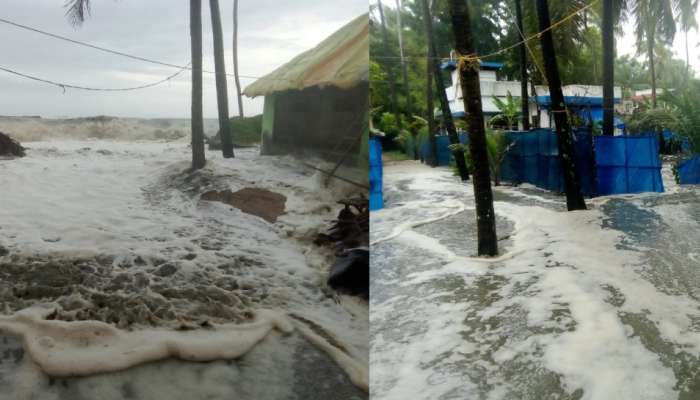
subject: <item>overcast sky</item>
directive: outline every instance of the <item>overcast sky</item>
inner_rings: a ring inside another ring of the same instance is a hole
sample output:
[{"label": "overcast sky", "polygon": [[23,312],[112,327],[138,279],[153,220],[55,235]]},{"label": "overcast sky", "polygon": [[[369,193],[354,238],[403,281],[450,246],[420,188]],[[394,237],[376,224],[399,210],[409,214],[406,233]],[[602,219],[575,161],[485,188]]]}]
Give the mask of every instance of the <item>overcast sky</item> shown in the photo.
[{"label": "overcast sky", "polygon": [[[73,28],[65,17],[64,0],[2,0],[1,18],[120,51],[179,65],[190,62],[189,15],[189,0],[93,0],[92,16],[82,27]],[[239,70],[241,75],[262,76],[288,61],[299,53],[312,47],[354,18],[368,11],[367,0],[239,0]],[[121,93],[85,92],[68,89],[65,94],[59,88],[13,76],[0,70],[0,115],[40,115],[46,117],[68,117],[102,115],[141,117],[190,117],[190,74],[184,73],[170,83],[144,90]],[[0,66],[44,78],[76,85],[100,87],[129,87],[154,82],[174,73],[174,69],[140,62],[70,44],[0,23]],[[225,40],[227,72],[232,72],[232,0],[220,0]],[[204,69],[213,70],[212,42],[208,1],[203,0],[204,44]],[[205,117],[216,117],[215,83],[212,75],[205,74]],[[262,99],[244,99],[245,115],[262,113]],[[234,82],[229,79],[230,114],[237,115]],[[242,87],[252,83],[254,79],[242,78]]]},{"label": "overcast sky", "polygon": [[[636,57],[636,51],[633,18],[630,18],[623,26],[624,35],[617,37],[616,47],[619,56],[627,54]],[[695,47],[700,44],[700,33],[696,30],[691,30],[688,35],[690,62],[691,67],[696,73],[700,72],[700,47]],[[680,31],[676,34],[672,48],[675,58],[686,60],[684,32]],[[381,3],[386,7],[395,8],[396,0],[386,0]],[[700,24],[700,7],[696,14],[696,19]],[[646,60],[644,55],[637,57],[642,61]],[[370,0],[369,4],[376,4],[377,0]]]}]

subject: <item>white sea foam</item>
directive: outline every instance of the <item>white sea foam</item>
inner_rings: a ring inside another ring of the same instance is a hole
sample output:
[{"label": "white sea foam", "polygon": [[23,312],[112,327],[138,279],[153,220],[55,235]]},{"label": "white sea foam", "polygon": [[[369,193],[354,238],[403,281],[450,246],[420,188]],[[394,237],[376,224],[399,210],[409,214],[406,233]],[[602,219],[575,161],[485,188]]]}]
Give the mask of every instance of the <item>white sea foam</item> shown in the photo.
[{"label": "white sea foam", "polygon": [[[677,398],[682,383],[666,360],[681,357],[681,352],[697,357],[700,353],[700,336],[693,322],[698,316],[698,302],[686,295],[664,292],[643,274],[647,262],[644,253],[622,245],[631,241],[620,231],[603,228],[603,202],[596,201],[596,207],[588,211],[562,212],[544,206],[555,201],[536,201],[543,206],[524,205],[517,201],[498,201],[493,205],[497,214],[514,222],[510,245],[496,258],[473,258],[454,256],[454,250],[440,243],[439,232],[428,238],[411,230],[411,225],[426,218],[421,211],[431,180],[439,183],[431,195],[436,214],[444,200],[462,201],[465,208],[473,207],[471,187],[444,183],[450,174],[445,170],[408,166],[409,173],[420,176],[420,185],[405,184],[406,174],[399,163],[384,169],[388,191],[401,198],[400,204],[379,213],[378,229],[389,233],[399,225],[402,232],[374,245],[383,254],[390,254],[395,263],[372,260],[394,279],[383,281],[382,296],[372,303],[372,395],[379,399],[402,399],[411,391],[416,399],[485,397],[491,399],[524,398],[547,372],[560,377],[562,384],[551,384],[538,393],[541,399],[549,394],[580,391],[584,400],[619,398],[658,399]],[[673,348],[673,354],[661,354],[642,338],[651,333],[629,323],[625,316],[642,316],[658,330],[659,339]],[[681,231],[694,221],[688,219],[689,210],[677,205],[653,206],[653,210]],[[623,198],[633,201],[666,196],[646,194],[606,198]],[[534,195],[513,193],[519,189],[506,189],[522,199]]]},{"label": "white sea foam", "polygon": [[[195,334],[171,332],[181,323],[175,318],[136,320],[128,334],[100,323],[38,321],[21,317],[3,317],[0,327],[25,337],[25,346],[37,364],[51,374],[74,374],[128,367],[146,361],[172,356],[193,360],[229,358],[245,353],[290,314],[302,315],[316,325],[317,345],[342,365],[358,386],[367,388],[368,318],[345,307],[352,301],[329,297],[324,286],[333,253],[310,244],[315,234],[326,229],[337,214],[337,200],[351,193],[351,187],[334,183],[333,191],[320,186],[315,174],[290,157],[261,157],[255,149],[238,150],[235,159],[223,160],[218,152],[207,152],[208,166],[196,173],[188,173],[190,153],[186,142],[96,140],[55,140],[23,143],[29,149],[27,157],[0,163],[0,245],[11,253],[0,261],[41,262],[47,269],[66,260],[84,260],[103,259],[98,266],[105,285],[58,296],[50,306],[72,316],[76,313],[64,307],[71,304],[98,309],[92,294],[141,299],[163,302],[191,325],[206,319],[215,329],[197,329]],[[286,196],[286,212],[273,224],[224,204],[199,201],[199,193],[211,189],[236,191],[245,187],[263,187]],[[98,357],[96,347],[79,347],[73,339],[94,328],[105,334],[95,344],[112,348],[116,357]],[[250,312],[259,315],[244,335],[227,321]],[[174,265],[169,276],[158,275],[158,265],[166,260]],[[109,289],[109,282],[124,275],[128,284],[122,288]],[[143,349],[143,354],[117,357],[125,347]],[[19,299],[8,306],[13,311],[33,302]],[[324,336],[333,337],[344,351],[324,342]],[[164,297],[162,290],[180,290],[178,297]],[[263,309],[271,309],[284,317],[272,319]],[[60,333],[69,327],[75,327],[79,335]],[[145,288],[133,286],[145,274]],[[218,301],[219,297],[232,301],[230,306]],[[73,363],[61,366],[74,353]],[[296,328],[304,334],[305,325]]]}]

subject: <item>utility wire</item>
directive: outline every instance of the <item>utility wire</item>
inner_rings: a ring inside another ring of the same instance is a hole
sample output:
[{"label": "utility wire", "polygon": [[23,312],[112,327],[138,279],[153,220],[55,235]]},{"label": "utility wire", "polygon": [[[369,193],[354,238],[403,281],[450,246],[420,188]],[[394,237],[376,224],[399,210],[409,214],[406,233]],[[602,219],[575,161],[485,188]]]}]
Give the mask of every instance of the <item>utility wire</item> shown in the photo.
[{"label": "utility wire", "polygon": [[[482,55],[459,55],[455,61],[479,61],[487,58],[491,58],[506,52],[522,44],[527,44],[532,40],[540,38],[542,34],[555,28],[571,19],[577,15],[590,8],[601,0],[593,0],[587,5],[577,9],[561,19],[555,22],[545,29],[526,38],[521,32],[519,32],[522,39],[517,42],[488,54]],[[392,56],[372,56],[373,59],[399,59],[402,57]],[[403,59],[410,59],[425,60],[426,56],[405,56],[404,54]],[[452,60],[452,57],[436,57],[441,60]],[[432,57],[428,57],[428,59],[435,59]]]},{"label": "utility wire", "polygon": [[66,89],[74,89],[88,91],[95,91],[118,92],[139,90],[156,86],[169,81],[173,79],[189,68],[190,63],[186,67],[182,67],[179,71],[159,81],[134,87],[116,88],[99,88],[75,85],[54,81],[19,72],[5,67],[0,66],[0,70],[8,73],[28,79],[56,86],[64,90],[64,94]]},{"label": "utility wire", "polygon": [[[50,37],[78,45],[124,57],[136,60],[154,64],[173,68],[190,70],[192,69],[189,65],[185,66],[164,62],[149,58],[139,56],[103,47],[80,41],[32,27],[15,22],[0,17],[0,23],[2,23]],[[238,77],[252,79],[258,79],[261,77],[240,75]],[[213,71],[203,70],[204,73],[215,74],[217,73]],[[228,73],[225,75],[233,77],[235,75]]]}]

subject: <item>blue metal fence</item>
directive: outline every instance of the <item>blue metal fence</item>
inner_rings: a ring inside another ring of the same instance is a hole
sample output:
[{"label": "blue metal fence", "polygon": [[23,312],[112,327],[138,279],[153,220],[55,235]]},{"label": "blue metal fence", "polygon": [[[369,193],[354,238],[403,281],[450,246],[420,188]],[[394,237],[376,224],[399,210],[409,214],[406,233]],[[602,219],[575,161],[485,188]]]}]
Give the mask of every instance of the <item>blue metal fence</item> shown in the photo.
[{"label": "blue metal fence", "polygon": [[[593,136],[586,130],[578,130],[574,135],[574,149],[575,163],[583,194],[590,197],[613,194],[651,192],[663,192],[663,184],[661,176],[661,163],[658,157],[658,143],[655,136]],[[559,159],[557,135],[551,130],[545,128],[526,132],[509,132],[509,137],[514,143],[504,158],[501,168],[501,179],[516,184],[529,183],[544,189],[559,192],[564,192],[564,182]]]},{"label": "blue metal fence", "polygon": [[[528,183],[541,188],[557,192],[564,192],[564,182],[558,152],[558,142],[556,134],[550,129],[538,129],[525,132],[508,132],[508,137],[512,144],[501,165],[501,180],[516,184]],[[595,178],[593,164],[593,150],[590,132],[580,130],[574,136],[574,144],[575,162],[581,186],[582,192],[587,196],[595,196]]]},{"label": "blue metal fence", "polygon": [[595,138],[595,157],[597,172],[597,181],[596,194],[600,196],[612,194],[652,192],[664,192],[661,174],[661,162],[658,156],[659,152],[658,141],[656,135],[644,135],[642,136],[599,136]]},{"label": "blue metal fence", "polygon": [[[438,150],[438,166],[445,166],[450,165],[453,160],[453,154],[449,147],[450,143],[449,136],[441,135],[436,137],[436,142]],[[426,161],[432,159],[431,150],[431,144],[426,140],[422,140],[420,147],[420,152],[421,160]],[[468,144],[468,136],[462,131],[459,135],[459,139],[462,144]]]},{"label": "blue metal fence", "polygon": [[369,171],[370,193],[370,210],[377,210],[383,208],[383,185],[382,180],[383,176],[382,153],[382,149],[381,142],[375,138],[370,138],[369,143]]},{"label": "blue metal fence", "polygon": [[678,175],[680,184],[700,184],[700,156],[695,156],[695,157],[685,161],[681,163],[678,167]]},{"label": "blue metal fence", "polygon": [[[622,136],[592,136],[588,129],[579,129],[574,132],[574,149],[575,163],[583,195],[590,197],[613,194],[651,192],[663,192],[663,182],[661,176],[661,162],[658,156],[658,141],[656,135]],[[506,133],[513,144],[503,159],[501,166],[501,180],[515,184],[528,183],[547,190],[564,193],[564,182],[560,163],[556,133],[550,129],[537,129],[525,132],[514,131]],[[448,147],[450,143],[448,136],[437,136],[439,165],[443,166],[451,164],[452,154]],[[430,144],[425,139],[420,146],[421,159],[426,160],[430,159]],[[468,143],[468,136],[464,133],[460,133],[460,141],[464,144]],[[688,171],[688,183],[693,179]],[[691,171],[690,165],[683,170]],[[699,160],[696,168],[700,168]]]}]

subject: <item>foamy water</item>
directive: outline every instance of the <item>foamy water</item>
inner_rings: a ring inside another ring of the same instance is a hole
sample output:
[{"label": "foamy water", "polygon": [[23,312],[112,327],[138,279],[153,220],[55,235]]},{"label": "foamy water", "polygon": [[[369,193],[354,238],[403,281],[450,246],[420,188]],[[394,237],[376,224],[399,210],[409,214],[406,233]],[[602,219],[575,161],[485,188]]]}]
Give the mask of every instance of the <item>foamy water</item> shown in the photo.
[{"label": "foamy water", "polygon": [[[0,384],[15,398],[70,398],[66,387],[53,387],[47,373],[58,376],[125,369],[125,377],[139,373],[132,366],[169,357],[198,361],[236,358],[254,352],[257,345],[274,350],[271,354],[256,352],[260,360],[250,361],[249,379],[257,368],[283,356],[279,365],[292,365],[300,349],[313,345],[318,366],[332,364],[344,377],[335,384],[360,397],[367,380],[367,306],[333,296],[324,286],[332,253],[310,244],[315,234],[326,229],[337,214],[336,200],[349,192],[347,188],[323,189],[316,173],[289,157],[259,157],[255,148],[238,151],[234,160],[224,160],[217,152],[208,152],[208,167],[195,173],[188,173],[190,154],[186,141],[119,141],[96,139],[23,142],[29,150],[26,158],[0,162],[0,245],[10,253],[0,259],[0,298],[8,315],[23,310],[35,310],[0,319],[0,329],[25,337],[24,358],[13,364],[11,356],[0,363]],[[287,196],[286,211],[274,225],[224,204],[198,201],[202,191],[228,189],[234,191],[246,187],[263,187]],[[272,367],[271,374],[279,373],[291,393],[314,383],[303,377],[304,371],[283,373]],[[214,384],[215,392],[237,397],[249,389],[222,381]],[[70,389],[87,391],[95,379],[70,380]],[[115,375],[99,384],[104,393],[123,379]],[[133,398],[118,389],[104,399]],[[261,398],[277,398],[273,389],[257,392]],[[86,339],[92,331],[101,332],[100,338]],[[169,398],[189,398],[187,390]],[[328,336],[343,347],[328,346]],[[174,372],[183,368],[164,361]],[[102,321],[85,325],[74,320]],[[140,386],[133,393],[149,393]],[[303,320],[314,321],[312,330]],[[163,386],[151,393],[168,391]],[[293,347],[284,351],[282,343]]]},{"label": "foamy water", "polygon": [[700,316],[698,259],[693,250],[700,238],[696,228],[699,220],[696,188],[674,187],[673,193],[623,196],[591,201],[589,211],[566,212],[563,198],[529,189],[512,188],[496,189],[495,210],[499,218],[500,255],[493,259],[475,258],[475,225],[471,184],[463,185],[445,169],[433,169],[407,162],[385,168],[387,208],[372,214],[371,383],[372,399],[453,399],[472,398],[495,399],[656,399],[695,398],[700,395],[694,383],[700,368],[700,331],[696,322]]}]

